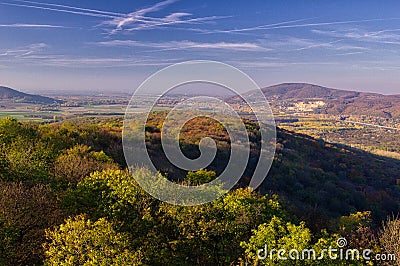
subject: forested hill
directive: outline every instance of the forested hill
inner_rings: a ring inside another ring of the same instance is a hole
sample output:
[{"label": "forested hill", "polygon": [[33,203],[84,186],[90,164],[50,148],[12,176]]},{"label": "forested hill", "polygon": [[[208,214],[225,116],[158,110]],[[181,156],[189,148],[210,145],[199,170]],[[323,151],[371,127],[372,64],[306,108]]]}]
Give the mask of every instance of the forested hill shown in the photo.
[{"label": "forested hill", "polygon": [[347,90],[342,90],[329,88],[312,84],[304,83],[284,83],[275,85],[268,87],[262,88],[262,91],[266,97],[270,97],[275,96],[279,99],[312,99],[316,98],[325,99],[351,98],[357,97],[361,97],[372,94],[353,91]]},{"label": "forested hill", "polygon": [[[400,209],[400,186],[396,185],[396,180],[400,171],[400,161],[375,155],[348,147],[324,142],[305,135],[298,134],[278,128],[278,135],[275,158],[270,172],[259,190],[263,193],[276,193],[286,199],[286,203],[291,206],[296,214],[303,219],[315,224],[319,223],[324,224],[329,219],[355,211],[372,210],[374,215],[381,218],[390,213],[397,213]],[[215,159],[208,169],[221,173],[229,158],[229,139],[226,131],[220,129],[218,125],[211,121],[191,120],[183,128],[180,135],[184,154],[196,158],[199,154],[196,144],[202,137],[209,136],[217,140],[218,151]],[[160,151],[160,116],[152,116],[148,126],[149,136],[148,145],[153,161],[161,171],[168,173],[168,177],[183,178],[185,173],[174,167]],[[257,126],[248,121],[247,127],[250,132],[250,138],[252,149],[248,165],[242,180],[243,186],[250,176],[256,165],[259,145]]]},{"label": "forested hill", "polygon": [[304,220],[310,221],[318,227],[325,223],[327,217],[336,217],[357,211],[371,210],[376,220],[383,219],[387,214],[400,212],[400,187],[396,182],[400,172],[400,160],[377,156],[370,153],[345,146],[327,143],[310,137],[283,130],[278,130],[278,143],[274,162],[270,172],[260,189],[264,193],[273,191],[285,199],[292,206],[295,213]]},{"label": "forested hill", "polygon": [[7,100],[15,102],[20,102],[38,104],[52,104],[61,101],[52,98],[43,96],[24,93],[10,88],[8,87],[0,86],[0,99],[3,100]]},{"label": "forested hill", "polygon": [[[277,152],[271,169],[258,194],[244,188],[255,165],[259,141],[257,125],[247,122],[252,150],[247,170],[238,187],[215,201],[199,206],[184,207],[163,203],[150,196],[137,185],[134,176],[153,175],[142,169],[134,169],[132,173],[125,171],[121,140],[122,121],[115,119],[80,119],[50,124],[21,123],[14,119],[5,118],[0,121],[0,265],[54,265],[67,264],[82,265],[86,263],[110,265],[238,265],[244,261],[250,261],[253,266],[257,263],[256,251],[266,245],[277,250],[284,247],[321,248],[335,247],[338,236],[345,236],[351,248],[368,248],[376,252],[392,252],[385,246],[381,247],[377,241],[388,239],[396,242],[399,238],[386,238],[382,232],[393,232],[392,228],[378,230],[386,216],[399,213],[400,189],[396,182],[400,167],[399,161],[376,156],[363,152],[322,142],[309,137],[278,129]],[[198,140],[204,136],[216,138],[218,150],[217,157],[209,169],[219,172],[228,158],[229,142],[224,129],[206,118],[198,118],[190,121],[182,128],[180,145],[187,156],[194,157],[198,154]],[[150,117],[147,127],[146,142],[153,161],[167,177],[178,182],[204,183],[215,177],[215,173],[203,170],[186,174],[172,168],[161,154],[159,146],[161,114],[155,113]],[[319,265],[333,265],[323,259]],[[389,222],[388,226],[395,226],[399,221]],[[353,265],[366,265],[361,261]]]},{"label": "forested hill", "polygon": [[[272,102],[276,101],[281,102],[290,102],[316,100],[322,100],[327,104],[318,110],[318,112],[336,115],[340,114],[347,115],[372,115],[384,117],[400,117],[400,95],[384,95],[376,93],[369,93],[350,90],[345,90],[329,88],[312,84],[304,83],[284,83],[268,87],[262,88],[262,91],[267,99]],[[239,98],[235,97],[231,101],[239,101]],[[254,93],[250,91],[246,94],[250,96]]]}]

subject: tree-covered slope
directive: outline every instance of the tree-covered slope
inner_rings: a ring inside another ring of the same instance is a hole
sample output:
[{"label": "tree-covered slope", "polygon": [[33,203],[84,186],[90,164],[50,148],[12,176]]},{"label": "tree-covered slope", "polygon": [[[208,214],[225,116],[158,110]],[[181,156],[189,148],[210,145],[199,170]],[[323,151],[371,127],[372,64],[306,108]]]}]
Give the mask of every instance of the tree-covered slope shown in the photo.
[{"label": "tree-covered slope", "polygon": [[[379,219],[392,212],[397,213],[400,209],[400,185],[395,185],[400,173],[400,161],[375,155],[345,146],[328,143],[305,135],[298,134],[278,128],[277,135],[276,154],[270,172],[259,189],[263,193],[276,193],[285,198],[287,203],[298,216],[315,223],[319,220],[323,223],[330,218],[356,211],[371,210]],[[183,127],[180,135],[182,151],[193,159],[200,155],[197,145],[201,137],[211,137],[216,140],[218,149],[217,156],[208,168],[219,173],[223,171],[229,160],[230,141],[226,131],[220,128],[217,122],[205,119],[195,119],[190,121]],[[167,173],[173,179],[181,179],[187,174],[171,164],[163,154],[160,145],[160,124],[162,120],[162,115],[151,116],[147,127],[148,133],[147,145],[153,162],[161,172]],[[241,180],[240,186],[246,185],[258,161],[259,141],[259,135],[256,124],[246,121],[251,143],[251,153],[247,168]]]},{"label": "tree-covered slope", "polygon": [[61,101],[57,100],[56,100],[52,98],[43,96],[24,93],[7,87],[1,86],[0,87],[0,99],[3,100],[7,100],[15,102],[33,103],[36,104],[51,104],[56,103]]},{"label": "tree-covered slope", "polygon": [[[136,175],[151,177],[154,173],[139,167],[128,173],[122,160],[121,121],[114,119],[80,119],[67,122],[42,125],[35,123],[21,123],[14,119],[6,118],[0,121],[0,265],[81,265],[85,264],[124,265],[239,265],[252,264],[271,265],[272,261],[257,258],[256,252],[266,244],[272,249],[314,248],[318,251],[329,247],[336,248],[336,241],[340,236],[348,239],[348,248],[371,249],[373,254],[385,252],[397,253],[399,220],[394,217],[388,220],[383,228],[379,229],[382,221],[387,214],[398,213],[399,189],[392,183],[399,172],[399,162],[318,141],[309,137],[278,130],[277,152],[272,168],[259,193],[243,188],[236,188],[222,197],[204,205],[185,207],[163,203],[151,196],[138,186],[135,180]],[[192,120],[183,129],[181,144],[185,153],[194,157],[198,151],[195,143],[205,134],[216,139],[222,156],[230,148],[224,130],[207,120]],[[365,261],[333,261],[326,258],[316,261],[280,261],[274,256],[273,265],[365,265]],[[202,171],[187,174],[178,172],[168,178],[183,182],[202,183],[216,176],[214,172]],[[158,123],[162,120],[162,115],[155,113],[147,127],[149,151],[156,151],[159,147]],[[257,125],[247,122],[252,146],[252,154],[248,169],[240,185],[245,186],[257,154]],[[221,156],[210,168],[220,171],[221,163],[228,158]],[[165,159],[155,153],[152,159],[160,163]],[[166,161],[160,165],[160,170],[170,170]]]},{"label": "tree-covered slope", "polygon": [[[321,100],[326,104],[322,107],[318,108],[317,112],[335,115],[370,115],[389,118],[394,117],[400,117],[400,95],[386,95],[375,93],[360,92],[352,90],[346,90],[329,88],[317,85],[305,83],[283,83],[267,87],[261,89],[266,98],[269,100],[272,107],[285,105],[289,103],[305,101]],[[228,100],[234,102],[239,102],[242,100],[238,97],[233,97]],[[245,94],[251,97],[254,92],[250,91]]]}]

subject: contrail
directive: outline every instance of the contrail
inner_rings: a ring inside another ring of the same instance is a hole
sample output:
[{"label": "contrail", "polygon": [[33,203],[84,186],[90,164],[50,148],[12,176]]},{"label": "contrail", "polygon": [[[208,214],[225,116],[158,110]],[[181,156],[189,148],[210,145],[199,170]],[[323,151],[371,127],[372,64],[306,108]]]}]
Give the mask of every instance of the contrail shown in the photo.
[{"label": "contrail", "polygon": [[291,23],[299,22],[309,20],[313,18],[307,18],[305,19],[292,20],[288,21],[282,22],[264,25],[257,26],[248,28],[237,29],[227,30],[218,30],[206,32],[203,33],[227,33],[242,32],[247,31],[260,30],[265,28],[263,27],[268,27],[284,25]]},{"label": "contrail", "polygon": [[338,40],[334,41],[331,42],[315,44],[300,48],[292,50],[295,51],[300,51],[309,49],[319,47],[324,47],[329,46],[335,43],[337,43],[343,41],[343,39]]},{"label": "contrail", "polygon": [[0,4],[5,5],[23,7],[27,7],[37,9],[54,11],[59,12],[75,14],[82,15],[90,16],[94,17],[111,18],[117,18],[117,16],[108,15],[104,14],[93,13],[76,11],[69,10],[63,9],[59,9],[47,7],[34,6],[30,5],[20,4],[16,4],[4,2],[2,3],[0,3]]},{"label": "contrail", "polygon": [[170,25],[181,24],[195,24],[195,22],[199,22],[227,18],[223,16],[212,16],[210,17],[195,18],[184,20],[164,21],[161,18],[160,21],[162,21],[158,23],[158,22],[151,24],[140,25],[134,28],[131,28],[127,29],[128,31],[141,30],[147,28],[152,28]]},{"label": "contrail", "polygon": [[264,30],[278,29],[289,28],[295,28],[308,27],[317,26],[336,25],[343,24],[362,23],[367,22],[382,21],[395,20],[399,20],[400,18],[391,18],[371,19],[357,20],[341,21],[323,22],[315,23],[299,24],[289,25],[285,25],[287,24],[300,21],[308,20],[311,18],[295,21],[281,22],[281,23],[265,25],[256,26],[256,27],[238,29],[226,30],[222,30],[211,32],[211,31],[208,33],[230,33],[247,31]]},{"label": "contrail", "polygon": [[395,20],[399,20],[400,18],[387,18],[383,19],[371,19],[359,20],[339,21],[328,22],[314,23],[305,24],[291,25],[286,25],[273,27],[265,28],[266,29],[271,29],[290,28],[302,27],[319,26],[329,25],[348,24],[356,23],[369,22],[380,21]]},{"label": "contrail", "polygon": [[0,27],[18,28],[66,28],[63,26],[55,25],[43,24],[0,24]]},{"label": "contrail", "polygon": [[56,4],[48,3],[44,3],[32,1],[18,0],[13,0],[13,2],[20,2],[24,3],[40,5],[45,6],[59,7],[64,8],[76,10],[85,11],[107,15],[122,16],[123,16],[126,14],[113,12],[98,10],[94,9],[90,9],[78,7],[71,6],[65,5]]},{"label": "contrail", "polygon": [[157,11],[165,6],[178,1],[176,0],[166,0],[149,7],[143,8],[129,14],[106,11],[101,10],[84,8],[73,6],[49,3],[43,3],[34,1],[22,0],[10,0],[14,3],[6,2],[0,3],[4,5],[23,7],[66,13],[89,16],[111,19],[111,21],[105,22],[103,24],[115,25],[119,28],[126,24],[133,22],[140,22],[145,24],[128,30],[137,30],[175,24],[193,24],[197,22],[205,21],[223,18],[215,16],[200,18],[193,18],[185,20],[177,20],[167,21],[166,18],[156,18],[144,16],[147,13]]}]

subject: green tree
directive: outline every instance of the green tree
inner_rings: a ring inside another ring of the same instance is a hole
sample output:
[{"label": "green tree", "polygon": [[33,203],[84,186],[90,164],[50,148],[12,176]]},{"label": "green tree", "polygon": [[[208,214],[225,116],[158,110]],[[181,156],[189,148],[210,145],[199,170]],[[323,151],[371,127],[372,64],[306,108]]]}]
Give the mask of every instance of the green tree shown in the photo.
[{"label": "green tree", "polygon": [[69,190],[64,200],[64,205],[72,213],[84,212],[95,219],[102,217],[106,217],[116,223],[122,224],[120,225],[137,227],[139,225],[133,225],[133,221],[146,219],[148,212],[153,205],[157,203],[149,194],[139,187],[134,178],[128,171],[112,169],[106,170],[94,172],[78,183],[77,187]]},{"label": "green tree", "polygon": [[41,245],[45,239],[44,230],[49,227],[62,222],[64,216],[61,210],[57,199],[50,187],[40,184],[33,186],[27,186],[20,182],[0,182],[0,252],[1,250],[0,259],[7,265],[31,265],[40,264],[43,257],[43,252]]},{"label": "green tree", "polygon": [[16,243],[18,240],[18,231],[17,229],[13,227],[12,223],[8,222],[1,214],[0,219],[0,265],[11,265],[13,261],[14,263],[18,260],[15,260],[15,253]]},{"label": "green tree", "polygon": [[0,157],[2,168],[0,171],[0,176],[3,180],[16,181],[31,181],[31,183],[40,182],[49,182],[49,170],[51,162],[54,158],[54,154],[50,146],[38,139],[27,139],[22,136],[17,136],[12,142],[0,144]]},{"label": "green tree", "polygon": [[361,226],[368,226],[372,223],[371,212],[369,211],[363,211],[365,212],[360,212],[352,213],[348,216],[342,216],[340,219],[339,224],[339,228],[341,232],[341,233],[345,233],[347,234]]},{"label": "green tree", "polygon": [[189,184],[194,185],[198,185],[210,182],[218,177],[214,171],[209,171],[204,169],[193,172],[188,172],[187,177],[186,175],[185,181],[189,182]]},{"label": "green tree", "polygon": [[99,152],[93,151],[92,152],[90,147],[83,145],[77,145],[72,148],[66,150],[55,159],[53,170],[54,175],[57,179],[70,186],[74,186],[85,177],[91,173],[96,171],[100,171],[106,169],[117,169],[119,168],[117,164],[113,163],[113,160],[102,151]]},{"label": "green tree", "polygon": [[129,250],[129,244],[128,237],[124,234],[117,232],[113,229],[112,224],[104,218],[94,222],[82,215],[79,215],[74,218],[69,218],[64,223],[52,230],[46,230],[46,235],[48,242],[43,244],[45,251],[45,265],[124,265],[141,265],[141,257],[140,252],[134,253]]},{"label": "green tree", "polygon": [[[131,238],[130,243],[132,250],[141,250],[154,249],[159,245],[158,243],[165,242],[163,230],[158,228],[161,226],[156,217],[157,215],[159,202],[138,186],[134,177],[135,173],[131,174],[127,171],[110,169],[99,172],[94,172],[79,182],[76,188],[71,188],[66,194],[63,201],[63,205],[70,214],[88,213],[89,218],[95,220],[104,217],[109,221],[113,223],[117,231],[128,233]],[[144,259],[149,258],[143,250]]]},{"label": "green tree", "polygon": [[397,264],[395,265],[400,265],[400,219],[395,217],[388,217],[386,221],[387,222],[384,222],[381,231],[380,229],[379,239],[384,251],[388,254],[393,254],[395,255],[397,259],[395,263]]},{"label": "green tree", "polygon": [[376,232],[371,228],[372,220],[370,211],[360,212],[352,213],[347,216],[342,216],[339,221],[338,228],[339,226],[338,234],[347,239],[348,243],[348,248],[355,248],[361,250],[368,249],[372,250],[375,254],[380,251],[379,242],[376,236]]},{"label": "green tree", "polygon": [[[285,221],[278,217],[274,216],[270,221],[270,222],[259,225],[257,229],[253,231],[253,234],[247,242],[242,242],[241,245],[245,250],[246,257],[246,261],[254,265],[258,263],[265,265],[297,265],[295,261],[289,260],[289,256],[288,252],[292,249],[301,250],[309,248],[311,240],[311,233],[309,229],[305,227],[303,222],[298,226]],[[280,249],[284,250],[287,252],[281,256],[288,258],[288,260],[280,260],[276,252]],[[292,255],[296,257],[297,253]]]},{"label": "green tree", "polygon": [[3,143],[9,143],[14,139],[20,134],[21,134],[22,124],[17,121],[16,119],[8,117],[0,119],[0,142]]},{"label": "green tree", "polygon": [[[329,255],[329,249],[338,249],[337,240],[341,237],[337,234],[328,234],[326,230],[322,230],[318,237],[313,236],[310,230],[306,227],[304,222],[300,222],[299,226],[278,217],[273,217],[270,222],[262,224],[255,230],[249,240],[241,243],[241,245],[245,250],[242,264],[261,265],[318,265],[322,266],[337,265],[358,265],[371,265],[369,262],[363,261],[360,254],[360,260],[356,259],[332,259]],[[332,251],[332,256],[339,254],[338,251]]]},{"label": "green tree", "polygon": [[225,265],[236,261],[240,256],[242,250],[239,244],[249,238],[251,234],[251,230],[259,224],[269,220],[275,215],[283,216],[283,212],[276,198],[270,198],[251,191],[248,189],[237,189],[216,200],[206,204],[191,207],[173,206],[166,204],[161,204],[162,218],[162,222],[168,225],[173,230],[168,239],[174,239],[169,247],[170,251],[165,252],[173,252],[174,258],[173,264],[178,265]]}]

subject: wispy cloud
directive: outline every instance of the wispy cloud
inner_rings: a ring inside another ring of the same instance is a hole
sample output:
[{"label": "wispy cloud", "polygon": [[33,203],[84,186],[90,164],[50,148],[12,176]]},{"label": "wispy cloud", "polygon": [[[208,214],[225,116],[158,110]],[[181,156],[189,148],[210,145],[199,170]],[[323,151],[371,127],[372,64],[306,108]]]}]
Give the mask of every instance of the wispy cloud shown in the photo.
[{"label": "wispy cloud", "polygon": [[236,43],[230,42],[214,42],[216,43],[205,42],[181,41],[157,42],[142,42],[131,40],[111,40],[113,41],[98,42],[97,45],[106,46],[115,46],[138,47],[147,47],[168,50],[196,49],[221,49],[225,50],[248,51],[269,51],[270,49],[260,46],[259,44],[247,42]]},{"label": "wispy cloud", "polygon": [[207,31],[203,33],[233,33],[249,31],[261,31],[279,29],[299,28],[303,28],[319,26],[328,26],[346,24],[350,24],[363,23],[383,21],[396,20],[400,20],[400,18],[383,18],[371,19],[355,20],[335,21],[308,23],[295,24],[293,23],[314,19],[312,18],[306,18],[304,19],[295,20],[291,21],[287,21],[274,24],[270,24],[262,25],[252,27],[233,29]]},{"label": "wispy cloud", "polygon": [[339,65],[339,63],[337,62],[317,62],[313,61],[301,62],[279,61],[248,61],[244,60],[242,61],[230,61],[229,63],[242,68],[252,68],[256,69],[273,68],[284,68],[296,66],[314,66],[316,65],[321,66],[328,65],[326,66],[335,65]]},{"label": "wispy cloud", "polygon": [[339,51],[355,51],[355,50],[360,52],[370,50],[369,48],[363,46],[351,45],[345,44],[343,45],[337,46],[335,49]]},{"label": "wispy cloud", "polygon": [[362,54],[365,52],[357,51],[355,52],[341,53],[334,55],[337,56],[344,56],[355,55]]},{"label": "wispy cloud", "polygon": [[315,29],[311,32],[318,34],[326,36],[349,39],[354,41],[365,42],[375,43],[382,44],[393,44],[400,45],[400,34],[393,33],[400,31],[400,29],[391,29],[376,31],[368,31],[355,28],[350,29],[330,30],[325,30]]},{"label": "wispy cloud", "polygon": [[[220,19],[227,18],[230,16],[214,16],[195,18],[181,19],[176,16],[174,16],[178,13],[174,13],[170,15],[168,15],[176,18],[172,20],[166,17],[161,19],[161,21],[146,21],[143,23],[138,23],[140,24],[124,29],[127,31],[134,31],[154,29],[159,29],[164,28],[168,26],[179,25],[188,24],[186,25],[197,24],[201,24],[214,21]],[[191,28],[176,28],[176,27],[173,29],[188,30],[193,31],[193,29]]]},{"label": "wispy cloud", "polygon": [[183,12],[174,12],[162,17],[153,17],[147,15],[159,11],[178,1],[176,0],[165,0],[148,7],[138,9],[138,10],[128,13],[114,12],[80,7],[74,6],[23,0],[9,0],[6,2],[0,2],[0,4],[4,5],[28,8],[71,14],[93,17],[104,19],[100,24],[100,26],[105,26],[104,30],[112,34],[122,31],[134,31],[156,29],[163,28],[169,26],[187,24],[200,24],[215,21],[215,20],[230,17],[228,16],[219,16],[193,17],[191,13]]},{"label": "wispy cloud", "polygon": [[293,50],[298,51],[299,51],[311,49],[316,48],[332,48],[334,45],[335,44],[342,41],[343,40],[334,40],[336,41],[326,42],[320,42],[314,43],[310,45],[303,47],[295,49]]},{"label": "wispy cloud", "polygon": [[120,16],[125,15],[122,13],[106,11],[101,10],[84,8],[66,5],[54,4],[50,3],[38,2],[33,1],[17,0],[12,0],[12,1],[24,3],[39,5],[46,6],[57,7],[65,9],[68,9],[82,11],[88,12],[96,14],[100,14],[114,16]]},{"label": "wispy cloud", "polygon": [[0,27],[3,28],[64,28],[66,27],[58,25],[42,24],[25,24],[17,23],[15,24],[0,24]]},{"label": "wispy cloud", "polygon": [[[1,2],[0,4],[4,5],[21,7],[37,9],[65,13],[80,15],[95,17],[104,18],[115,18],[119,16],[124,14],[109,14],[110,12],[91,9],[86,9],[77,7],[73,7],[61,5],[50,4],[46,3],[42,3],[30,1],[19,1],[17,0],[10,3],[11,2]],[[60,8],[63,7],[65,8]]]},{"label": "wispy cloud", "polygon": [[116,18],[111,21],[108,22],[109,25],[113,25],[116,26],[116,30],[121,30],[124,26],[138,22],[153,22],[153,19],[147,18],[145,16],[146,14],[158,11],[163,8],[177,1],[175,0],[165,0],[154,5],[146,8],[140,9],[122,17],[120,17]]},{"label": "wispy cloud", "polygon": [[18,58],[37,53],[43,51],[46,47],[47,49],[48,45],[44,43],[36,43],[23,47],[21,47],[13,49],[9,49],[1,51],[0,52],[0,58],[3,57],[7,57]]},{"label": "wispy cloud", "polygon": [[156,66],[161,66],[173,64],[183,60],[182,58],[154,58],[144,55],[132,57],[117,57],[119,56],[112,57],[96,56],[90,57],[59,54],[53,54],[48,50],[49,46],[44,43],[35,43],[26,46],[9,49],[0,50],[0,62],[9,65],[18,64],[44,66],[75,68],[99,68],[122,67],[133,67]]},{"label": "wispy cloud", "polygon": [[166,0],[148,7],[140,9],[130,13],[113,19],[105,22],[102,24],[114,27],[109,33],[115,33],[122,30],[131,31],[147,30],[152,29],[157,29],[168,26],[186,24],[196,24],[203,23],[220,19],[229,17],[227,16],[218,16],[196,17],[192,17],[192,13],[182,12],[175,12],[163,17],[152,17],[147,15],[161,10],[170,5],[178,1],[176,0]]},{"label": "wispy cloud", "polygon": [[268,29],[272,27],[278,27],[294,23],[299,22],[300,22],[312,19],[313,18],[304,18],[306,19],[301,19],[285,21],[271,24],[262,25],[251,27],[235,29],[225,30],[201,30],[202,33],[239,33],[251,31],[263,30]]},{"label": "wispy cloud", "polygon": [[361,45],[355,45],[351,42],[347,41],[343,37],[339,39],[329,38],[329,40],[324,40],[327,38],[304,38],[270,35],[266,35],[263,40],[259,40],[260,44],[264,47],[270,48],[273,50],[281,52],[292,52],[309,50],[313,51],[317,49],[321,49],[346,52],[365,51],[370,49]]},{"label": "wispy cloud", "polygon": [[127,67],[136,67],[159,66],[164,66],[179,62],[182,59],[150,59],[142,58],[112,57],[70,57],[62,55],[51,55],[49,56],[28,56],[23,59],[28,61],[31,60],[32,64],[44,66],[60,67],[71,68],[104,68]]}]

